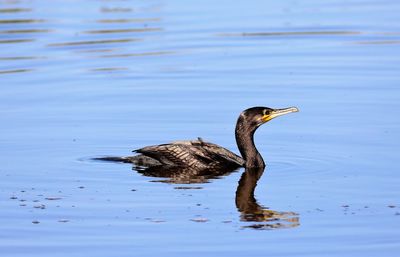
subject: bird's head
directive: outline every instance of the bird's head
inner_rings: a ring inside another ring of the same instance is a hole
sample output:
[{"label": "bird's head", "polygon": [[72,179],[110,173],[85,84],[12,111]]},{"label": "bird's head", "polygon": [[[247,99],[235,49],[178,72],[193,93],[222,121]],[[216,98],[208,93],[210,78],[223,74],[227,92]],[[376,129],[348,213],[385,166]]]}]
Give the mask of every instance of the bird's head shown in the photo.
[{"label": "bird's head", "polygon": [[247,109],[242,112],[239,118],[240,121],[244,123],[251,127],[256,128],[265,123],[276,117],[290,113],[299,111],[298,108],[294,107],[285,108],[281,109],[274,109],[267,107],[254,107]]}]

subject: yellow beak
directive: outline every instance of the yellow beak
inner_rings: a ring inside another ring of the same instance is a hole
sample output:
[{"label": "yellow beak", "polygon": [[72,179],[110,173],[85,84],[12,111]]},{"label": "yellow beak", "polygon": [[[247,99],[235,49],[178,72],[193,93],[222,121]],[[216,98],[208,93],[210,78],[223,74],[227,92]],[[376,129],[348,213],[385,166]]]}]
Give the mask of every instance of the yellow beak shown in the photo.
[{"label": "yellow beak", "polygon": [[299,110],[298,108],[294,107],[288,107],[290,108],[279,109],[275,109],[271,112],[269,114],[265,114],[262,116],[262,120],[263,122],[267,122],[276,117],[290,113],[294,112],[298,112]]}]

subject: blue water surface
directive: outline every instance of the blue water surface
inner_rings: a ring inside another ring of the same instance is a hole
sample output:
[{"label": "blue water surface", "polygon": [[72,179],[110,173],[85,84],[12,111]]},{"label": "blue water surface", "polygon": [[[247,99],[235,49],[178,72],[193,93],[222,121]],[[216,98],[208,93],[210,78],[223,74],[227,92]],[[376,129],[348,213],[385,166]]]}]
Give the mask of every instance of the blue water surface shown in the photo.
[{"label": "blue water surface", "polygon": [[[302,256],[396,256],[400,251],[400,183],[398,150],[400,141],[400,2],[392,0],[350,1],[329,0],[325,1],[191,1],[163,0],[138,1],[62,0],[52,1],[0,0],[0,162],[0,251],[2,256]],[[240,111],[252,106],[286,107],[297,106],[301,111],[275,120],[257,130],[255,141],[267,164],[267,168],[257,184],[255,197],[263,212],[278,214],[275,220],[247,221],[235,205],[235,195],[244,169],[205,183],[185,184],[162,183],[160,178],[142,176],[129,165],[91,161],[92,157],[107,155],[123,156],[140,147],[183,139],[203,138],[238,152],[234,138],[234,126]],[[291,218],[278,216],[287,213]]]}]

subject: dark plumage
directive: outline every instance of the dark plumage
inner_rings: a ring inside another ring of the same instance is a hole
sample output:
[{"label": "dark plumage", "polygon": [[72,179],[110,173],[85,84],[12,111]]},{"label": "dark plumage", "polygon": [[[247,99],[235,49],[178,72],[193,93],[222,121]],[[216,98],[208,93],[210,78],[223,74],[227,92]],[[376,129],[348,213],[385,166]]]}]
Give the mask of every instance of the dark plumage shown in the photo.
[{"label": "dark plumage", "polygon": [[99,160],[116,161],[131,163],[139,166],[152,167],[156,166],[185,167],[194,170],[215,170],[227,168],[250,167],[265,167],[264,161],[255,146],[253,137],[256,130],[259,126],[278,116],[289,113],[299,111],[294,107],[282,109],[273,109],[266,107],[254,107],[245,110],[240,115],[237,121],[235,132],[236,141],[242,157],[222,147],[212,143],[206,142],[201,139],[189,141],[177,141],[171,143],[144,147],[133,151],[140,155],[125,157],[107,157],[95,158]]}]

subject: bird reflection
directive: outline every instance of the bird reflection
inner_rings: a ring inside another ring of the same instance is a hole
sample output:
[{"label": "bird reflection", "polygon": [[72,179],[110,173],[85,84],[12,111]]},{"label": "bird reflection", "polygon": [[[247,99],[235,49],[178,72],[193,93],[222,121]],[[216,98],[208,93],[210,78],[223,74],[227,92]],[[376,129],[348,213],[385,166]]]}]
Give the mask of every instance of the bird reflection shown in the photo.
[{"label": "bird reflection", "polygon": [[254,194],[258,181],[261,177],[264,171],[264,168],[247,168],[243,173],[237,187],[235,202],[236,202],[236,206],[240,214],[241,221],[252,222],[256,222],[251,225],[243,226],[244,228],[265,229],[269,229],[290,228],[300,226],[298,214],[293,212],[283,212],[271,210],[258,204]]},{"label": "bird reflection", "polygon": [[[265,168],[246,168],[239,180],[235,198],[236,207],[240,213],[240,220],[244,222],[252,222],[252,224],[242,226],[242,228],[248,228],[264,230],[296,227],[300,225],[298,214],[294,212],[276,211],[263,206],[258,203],[254,195],[257,183],[263,174]],[[195,169],[191,169],[187,167],[165,166],[157,166],[144,168],[139,166],[134,166],[132,169],[145,176],[161,179],[154,181],[175,184],[183,184],[208,183],[210,179],[216,179],[228,175],[238,170],[234,168],[206,169],[202,170]]]},{"label": "bird reflection", "polygon": [[146,167],[134,166],[132,170],[136,170],[139,173],[145,176],[159,178],[161,179],[154,181],[157,182],[162,182],[176,184],[186,184],[203,183],[207,183],[211,179],[217,179],[223,176],[228,175],[237,170],[237,167],[218,167],[206,169],[193,169],[188,167],[172,166],[165,166],[157,165],[159,166]]}]

